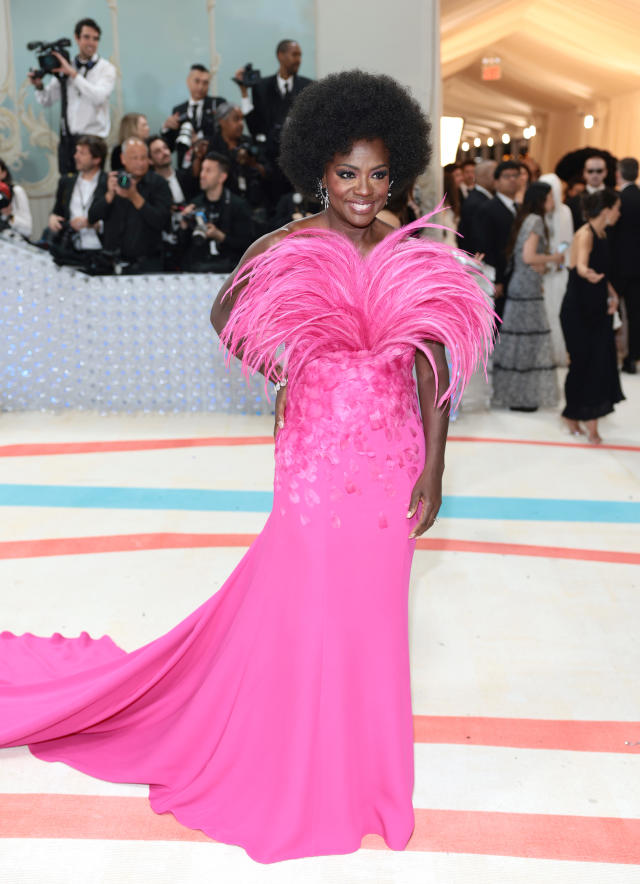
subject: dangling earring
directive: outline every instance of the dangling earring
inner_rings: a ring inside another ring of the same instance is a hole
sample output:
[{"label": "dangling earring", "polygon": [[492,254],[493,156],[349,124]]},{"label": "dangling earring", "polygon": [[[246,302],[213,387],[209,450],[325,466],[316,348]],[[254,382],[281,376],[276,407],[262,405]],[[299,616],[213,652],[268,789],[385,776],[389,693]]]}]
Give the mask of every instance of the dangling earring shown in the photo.
[{"label": "dangling earring", "polygon": [[322,183],[321,179],[318,179],[317,184],[316,196],[323,206],[323,210],[327,210],[329,206],[329,199],[328,190],[326,186]]},{"label": "dangling earring", "polygon": [[385,205],[387,205],[391,197],[392,193],[393,180],[391,180],[389,184],[388,192],[387,195],[387,199]]}]

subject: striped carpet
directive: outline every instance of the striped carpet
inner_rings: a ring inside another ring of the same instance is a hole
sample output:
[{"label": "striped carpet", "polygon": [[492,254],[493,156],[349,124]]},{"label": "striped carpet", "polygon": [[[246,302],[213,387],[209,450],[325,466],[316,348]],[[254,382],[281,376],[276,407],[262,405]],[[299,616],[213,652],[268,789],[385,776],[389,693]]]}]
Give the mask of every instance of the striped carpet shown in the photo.
[{"label": "striped carpet", "polygon": [[[355,855],[298,860],[267,868],[251,862],[241,849],[215,843],[148,808],[144,787],[99,782],[60,765],[39,762],[23,748],[0,752],[0,880],[1,884],[120,882],[314,882],[526,884],[626,884],[640,881],[640,656],[638,640],[640,537],[640,424],[633,403],[640,389],[627,385],[628,402],[601,427],[608,443],[598,449],[569,440],[553,415],[466,414],[451,430],[443,511],[435,529],[419,542],[413,569],[410,609],[416,774],[416,829],[405,853],[393,853],[372,836]],[[268,419],[203,415],[97,417],[96,415],[3,415],[0,451],[0,591],[3,627],[15,631],[109,634],[129,650],[165,631],[218,589],[264,523],[269,508],[273,458]]]}]

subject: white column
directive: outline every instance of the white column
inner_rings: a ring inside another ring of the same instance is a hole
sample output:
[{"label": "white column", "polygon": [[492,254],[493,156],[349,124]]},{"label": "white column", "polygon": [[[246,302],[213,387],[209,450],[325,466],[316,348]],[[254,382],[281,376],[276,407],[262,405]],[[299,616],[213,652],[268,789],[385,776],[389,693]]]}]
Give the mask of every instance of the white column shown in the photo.
[{"label": "white column", "polygon": [[433,152],[431,166],[420,182],[424,209],[432,208],[442,196],[442,182],[440,166],[439,123],[441,112],[441,98],[439,0],[316,0],[316,67],[318,77],[345,69],[358,68],[369,72],[388,74],[410,89],[431,120]]}]

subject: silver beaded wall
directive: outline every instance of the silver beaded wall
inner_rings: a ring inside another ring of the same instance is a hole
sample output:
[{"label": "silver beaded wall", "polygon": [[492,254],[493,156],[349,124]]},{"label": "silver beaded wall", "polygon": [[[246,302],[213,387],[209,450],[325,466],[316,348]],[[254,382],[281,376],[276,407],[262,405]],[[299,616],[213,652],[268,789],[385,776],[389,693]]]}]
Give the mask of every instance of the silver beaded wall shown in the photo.
[{"label": "silver beaded wall", "polygon": [[273,407],[264,394],[264,377],[257,375],[246,382],[235,359],[228,370],[209,320],[210,307],[223,278],[210,275],[179,275],[90,277],[67,268],[56,268],[48,254],[2,233],[0,243],[0,411],[83,409],[104,412],[158,412],[209,411],[249,414],[269,413]]}]

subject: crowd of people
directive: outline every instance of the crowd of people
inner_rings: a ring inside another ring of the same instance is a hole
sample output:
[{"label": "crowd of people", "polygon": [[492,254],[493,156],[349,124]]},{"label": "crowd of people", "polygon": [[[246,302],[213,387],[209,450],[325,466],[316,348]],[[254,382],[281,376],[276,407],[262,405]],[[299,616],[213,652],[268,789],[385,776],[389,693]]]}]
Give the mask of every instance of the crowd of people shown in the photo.
[{"label": "crowd of people", "polygon": [[[234,79],[240,92],[235,101],[209,94],[211,74],[203,64],[191,64],[186,81],[189,98],[173,107],[159,132],[152,133],[144,112],[129,112],[121,119],[116,146],[108,157],[109,99],[115,84],[115,68],[98,54],[100,26],[88,17],[75,24],[77,55],[73,61],[54,51],[59,65],[46,85],[40,72],[30,72],[37,100],[44,106],[61,101],[60,179],[46,231],[34,236],[27,196],[0,158],[0,208],[2,223],[50,251],[56,263],[74,266],[91,274],[179,272],[230,272],[255,238],[321,209],[322,194],[298,193],[279,166],[281,132],[294,100],[312,81],[298,74],[303,50],[295,40],[283,39],[276,47],[278,71],[264,78],[249,65],[238,70]],[[559,398],[555,368],[569,366],[564,416],[572,433],[586,433],[591,442],[600,441],[596,421],[622,399],[613,332],[617,326],[622,369],[634,374],[640,354],[640,274],[634,259],[640,239],[640,191],[636,185],[638,162],[630,157],[617,162],[616,190],[607,186],[610,154],[588,149],[582,170],[563,182],[555,173],[543,174],[533,158],[471,159],[448,165],[443,169],[449,226],[458,230],[460,242],[451,231],[444,236],[480,261],[495,290],[495,310],[502,321],[493,364],[493,405],[523,411],[556,405]],[[412,181],[391,191],[381,218],[396,227],[421,215]]]},{"label": "crowd of people", "polygon": [[541,174],[536,164],[527,159],[471,160],[444,168],[451,226],[456,228],[461,242],[449,231],[449,240],[477,257],[495,288],[495,308],[501,320],[493,361],[492,405],[527,412],[559,404],[556,367],[567,368],[563,416],[572,435],[584,435],[595,445],[601,442],[597,421],[624,399],[617,370],[635,374],[640,353],[640,272],[634,259],[640,242],[640,190],[636,185],[639,171],[638,160],[627,156],[615,164],[615,188],[607,186],[608,154],[588,148],[580,178],[563,183],[556,173]]},{"label": "crowd of people", "polygon": [[278,165],[280,134],[294,99],[312,81],[298,74],[303,52],[296,41],[284,38],[276,47],[278,70],[273,76],[261,77],[248,65],[235,74],[239,93],[231,98],[209,95],[211,74],[204,64],[192,63],[186,79],[188,98],[174,107],[159,131],[153,134],[143,112],[128,112],[121,118],[116,145],[109,154],[106,140],[110,131],[109,101],[116,79],[114,66],[98,54],[101,31],[97,21],[85,17],[76,24],[74,32],[78,53],[73,60],[54,50],[54,76],[43,80],[42,70],[29,73],[37,101],[45,107],[61,102],[61,126],[58,158],[60,179],[46,230],[34,231],[26,193],[13,179],[7,165],[0,160],[0,178],[4,184],[4,196],[0,193],[2,223],[50,251],[56,263],[71,265],[92,274],[174,272],[229,272],[253,239],[289,221],[318,211],[319,203],[311,196],[297,193]]}]

